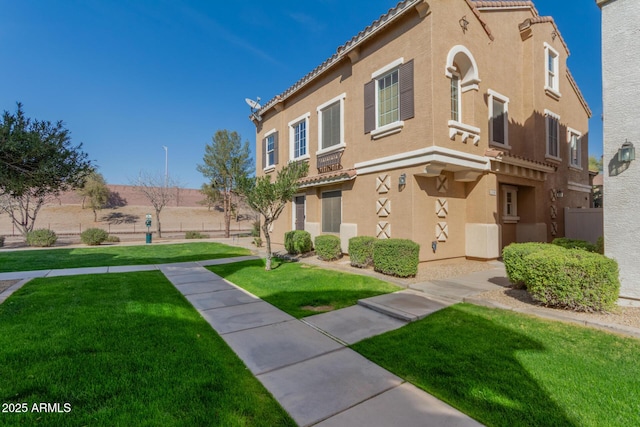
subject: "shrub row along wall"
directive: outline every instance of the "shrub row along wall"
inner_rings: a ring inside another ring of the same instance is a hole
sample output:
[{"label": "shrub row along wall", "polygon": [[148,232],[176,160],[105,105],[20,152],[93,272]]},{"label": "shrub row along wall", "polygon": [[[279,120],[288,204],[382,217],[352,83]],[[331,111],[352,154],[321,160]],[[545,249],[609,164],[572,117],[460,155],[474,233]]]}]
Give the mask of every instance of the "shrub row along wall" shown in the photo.
[{"label": "shrub row along wall", "polygon": [[534,299],[546,305],[580,311],[604,311],[613,309],[619,296],[620,286],[617,262],[600,254],[581,249],[567,249],[559,245],[536,243],[517,243],[504,247],[503,258],[508,277],[512,283],[526,287]]}]

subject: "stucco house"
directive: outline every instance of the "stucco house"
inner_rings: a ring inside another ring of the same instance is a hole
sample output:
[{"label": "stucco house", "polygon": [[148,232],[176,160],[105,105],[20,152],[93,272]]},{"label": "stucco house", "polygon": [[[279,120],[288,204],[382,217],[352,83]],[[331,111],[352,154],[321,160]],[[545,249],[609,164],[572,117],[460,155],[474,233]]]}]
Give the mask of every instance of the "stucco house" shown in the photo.
[{"label": "stucco house", "polygon": [[305,229],[313,236],[331,233],[340,236],[344,253],[351,237],[363,234],[380,238],[410,238],[421,245],[420,262],[451,258],[495,259],[510,242],[547,241],[564,234],[563,211],[565,207],[589,207],[588,122],[591,112],[566,65],[569,50],[552,18],[539,15],[532,1],[404,0],[337,49],[336,53],[292,86],[263,105],[255,118],[257,175],[272,174],[288,161],[308,161],[311,169],[298,194],[274,226],[273,241],[282,243],[286,230]]},{"label": "stucco house", "polygon": [[640,223],[638,219],[638,205],[637,192],[640,187],[640,166],[631,154],[640,146],[640,100],[637,89],[640,85],[640,56],[636,53],[640,52],[640,3],[636,0],[596,0],[602,11],[603,110],[604,115],[603,130],[603,190],[606,197],[604,204],[604,223],[605,255],[616,260],[619,264],[621,287],[620,296],[640,300]]}]

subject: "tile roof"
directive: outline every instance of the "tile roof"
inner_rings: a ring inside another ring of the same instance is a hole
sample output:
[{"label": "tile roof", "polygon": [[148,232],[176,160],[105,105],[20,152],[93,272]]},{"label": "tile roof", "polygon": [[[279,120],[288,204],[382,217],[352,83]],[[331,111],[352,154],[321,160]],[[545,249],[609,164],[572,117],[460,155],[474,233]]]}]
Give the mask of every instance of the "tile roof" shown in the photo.
[{"label": "tile roof", "polygon": [[351,180],[357,176],[357,173],[355,169],[348,169],[344,170],[334,171],[311,176],[308,176],[300,179],[298,182],[301,188],[311,187],[315,186],[332,184]]}]

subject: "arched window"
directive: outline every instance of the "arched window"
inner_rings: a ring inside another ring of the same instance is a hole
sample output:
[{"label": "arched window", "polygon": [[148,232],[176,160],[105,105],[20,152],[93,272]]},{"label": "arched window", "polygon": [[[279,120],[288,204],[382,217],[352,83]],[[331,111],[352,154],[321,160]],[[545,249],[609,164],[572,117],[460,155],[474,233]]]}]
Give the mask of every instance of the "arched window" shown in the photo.
[{"label": "arched window", "polygon": [[[480,81],[476,62],[470,51],[464,46],[460,45],[456,45],[448,52],[445,70],[445,76],[450,79],[450,93],[451,113],[449,123],[449,136],[453,140],[457,134],[462,135],[462,139],[466,142],[467,138],[472,138],[474,144],[478,144],[480,129],[472,125],[475,121],[473,116],[472,95],[466,93],[473,90],[478,91]],[[464,107],[468,102],[469,108]]]}]

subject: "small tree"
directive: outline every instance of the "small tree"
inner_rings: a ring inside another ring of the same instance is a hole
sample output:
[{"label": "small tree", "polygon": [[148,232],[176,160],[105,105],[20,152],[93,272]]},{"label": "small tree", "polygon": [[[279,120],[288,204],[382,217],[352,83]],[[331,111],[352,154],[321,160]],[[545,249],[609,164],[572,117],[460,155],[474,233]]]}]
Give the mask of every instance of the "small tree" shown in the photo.
[{"label": "small tree", "polygon": [[200,191],[205,198],[201,201],[197,202],[200,204],[208,207],[209,212],[212,207],[218,203],[219,199],[219,193],[212,188],[210,184],[202,184]]},{"label": "small tree", "polygon": [[241,181],[240,186],[240,192],[245,196],[247,204],[257,212],[263,216],[262,231],[265,237],[267,253],[265,270],[270,271],[271,267],[272,254],[271,249],[270,227],[277,219],[287,204],[299,190],[298,180],[306,175],[308,171],[308,164],[305,162],[295,162],[287,165],[278,171],[275,182],[271,182],[271,175],[268,175],[256,178],[246,178]]},{"label": "small tree", "polygon": [[234,195],[238,190],[238,183],[248,176],[252,166],[248,142],[241,143],[241,136],[236,132],[230,132],[226,130],[218,130],[212,139],[212,144],[205,146],[204,164],[198,165],[197,170],[210,180],[211,196],[206,195],[213,200],[222,200],[225,223],[225,237],[230,237],[230,223],[234,208]]},{"label": "small tree", "polygon": [[141,172],[137,180],[134,184],[139,192],[143,194],[151,203],[155,210],[156,222],[156,229],[159,237],[161,237],[161,228],[160,215],[163,208],[176,198],[177,189],[180,187],[171,177],[167,180],[165,176],[155,175]]},{"label": "small tree", "polygon": [[96,171],[92,171],[87,178],[83,187],[78,190],[78,194],[83,197],[83,207],[84,209],[86,200],[88,203],[88,207],[91,208],[94,214],[94,222],[97,222],[97,211],[102,209],[108,204],[110,192],[102,175]]},{"label": "small tree", "polygon": [[57,196],[63,191],[77,188],[83,184],[85,178],[92,169],[91,163],[87,158],[87,154],[82,151],[82,144],[75,146],[71,145],[70,132],[64,128],[62,120],[54,124],[48,121],[31,120],[24,115],[22,104],[18,103],[15,115],[5,111],[0,122],[0,211],[6,212],[25,238],[33,229],[38,212],[45,202]]}]

